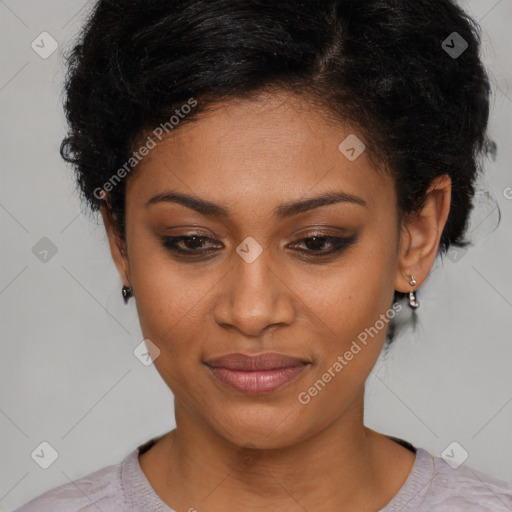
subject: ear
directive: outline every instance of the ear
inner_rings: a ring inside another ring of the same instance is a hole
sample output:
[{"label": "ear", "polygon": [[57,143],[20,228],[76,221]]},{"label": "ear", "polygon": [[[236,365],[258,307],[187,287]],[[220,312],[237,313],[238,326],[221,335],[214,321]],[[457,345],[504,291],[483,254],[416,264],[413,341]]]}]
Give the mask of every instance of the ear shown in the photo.
[{"label": "ear", "polygon": [[102,202],[101,209],[101,213],[106,231],[109,243],[111,254],[122,280],[125,285],[130,286],[131,279],[129,262],[126,247],[115,228],[114,217],[107,196],[107,200]]},{"label": "ear", "polygon": [[402,292],[408,292],[412,289],[409,283],[411,274],[415,276],[417,283],[414,288],[419,288],[426,278],[434,262],[438,249],[441,236],[449,214],[451,199],[451,179],[447,174],[435,179],[428,189],[424,205],[420,213],[409,217],[402,226],[399,248],[399,258],[395,286],[395,290]]}]

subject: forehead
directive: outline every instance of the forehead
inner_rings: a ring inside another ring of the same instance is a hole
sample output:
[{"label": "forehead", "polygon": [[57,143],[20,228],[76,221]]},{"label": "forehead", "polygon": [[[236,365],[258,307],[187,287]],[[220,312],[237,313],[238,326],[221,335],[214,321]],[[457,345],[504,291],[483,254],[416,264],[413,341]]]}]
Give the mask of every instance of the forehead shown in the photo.
[{"label": "forehead", "polygon": [[297,199],[331,190],[335,190],[359,196],[373,209],[389,201],[395,189],[386,173],[377,170],[364,151],[353,161],[338,147],[346,140],[352,141],[357,134],[348,126],[330,121],[311,103],[304,98],[285,93],[261,94],[253,100],[233,100],[215,105],[191,123],[185,123],[167,134],[161,141],[155,140],[156,145],[138,165],[136,171],[127,184],[127,200],[139,205],[168,188],[224,204],[242,206],[246,209],[272,210],[285,199]]}]

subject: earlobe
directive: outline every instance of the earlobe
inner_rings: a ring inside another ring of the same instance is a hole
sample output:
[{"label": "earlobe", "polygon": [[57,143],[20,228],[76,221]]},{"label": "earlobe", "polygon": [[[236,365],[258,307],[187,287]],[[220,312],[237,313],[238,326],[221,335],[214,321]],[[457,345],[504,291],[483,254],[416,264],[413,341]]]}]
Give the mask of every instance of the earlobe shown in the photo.
[{"label": "earlobe", "polygon": [[417,214],[409,216],[403,223],[399,245],[398,265],[395,286],[395,290],[402,292],[409,293],[413,288],[410,283],[410,276],[414,275],[417,283],[415,289],[419,288],[426,278],[437,256],[440,240],[449,214],[451,198],[451,178],[447,175],[442,175],[432,182],[427,192],[422,210]]}]

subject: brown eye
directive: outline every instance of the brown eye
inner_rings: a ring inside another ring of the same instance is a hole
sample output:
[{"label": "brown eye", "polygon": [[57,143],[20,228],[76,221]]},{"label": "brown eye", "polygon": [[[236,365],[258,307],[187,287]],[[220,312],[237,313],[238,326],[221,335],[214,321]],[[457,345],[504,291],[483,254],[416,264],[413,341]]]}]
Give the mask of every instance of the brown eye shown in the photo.
[{"label": "brown eye", "polygon": [[322,237],[314,236],[316,237],[305,238],[304,241],[307,248],[313,251],[321,251],[322,248],[326,249],[326,245],[332,244],[333,241],[326,237]]},{"label": "brown eye", "polygon": [[163,237],[162,244],[165,248],[175,253],[184,254],[197,255],[210,253],[217,249],[205,249],[205,244],[210,243],[217,243],[217,241],[205,236],[197,235],[180,235],[182,236],[170,237]]},{"label": "brown eye", "polygon": [[342,237],[320,234],[322,233],[318,233],[313,236],[304,238],[299,240],[293,244],[293,248],[303,244],[307,249],[296,249],[300,252],[309,256],[315,257],[330,256],[340,253],[347,248],[352,245],[357,241],[357,235],[353,235],[349,237]]}]

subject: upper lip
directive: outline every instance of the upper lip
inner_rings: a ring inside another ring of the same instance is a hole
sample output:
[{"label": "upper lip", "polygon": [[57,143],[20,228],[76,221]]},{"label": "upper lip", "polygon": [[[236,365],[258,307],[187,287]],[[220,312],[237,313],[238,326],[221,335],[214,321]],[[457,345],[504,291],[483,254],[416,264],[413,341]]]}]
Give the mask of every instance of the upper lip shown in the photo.
[{"label": "upper lip", "polygon": [[304,365],[310,362],[300,358],[278,353],[268,352],[255,355],[249,355],[241,353],[234,353],[225,355],[205,361],[206,365],[216,368],[225,368],[234,370],[247,371],[270,370]]}]

